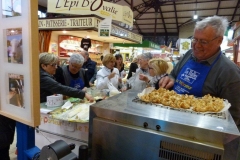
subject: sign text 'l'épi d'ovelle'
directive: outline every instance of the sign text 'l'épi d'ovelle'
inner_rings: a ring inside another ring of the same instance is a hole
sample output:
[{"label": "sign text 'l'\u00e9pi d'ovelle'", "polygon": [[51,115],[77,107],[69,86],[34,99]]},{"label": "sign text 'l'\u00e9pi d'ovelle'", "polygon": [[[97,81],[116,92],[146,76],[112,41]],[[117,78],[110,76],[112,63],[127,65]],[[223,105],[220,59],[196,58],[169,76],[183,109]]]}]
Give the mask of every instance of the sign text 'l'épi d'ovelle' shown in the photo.
[{"label": "sign text 'l'\u00e9pi d'ovelle'", "polygon": [[76,15],[87,15],[94,14],[104,18],[111,17],[115,20],[120,21],[130,26],[133,26],[133,14],[132,10],[128,7],[127,6],[123,6],[108,2],[101,0],[49,0],[47,10],[48,8],[48,12],[55,13],[78,14]]}]

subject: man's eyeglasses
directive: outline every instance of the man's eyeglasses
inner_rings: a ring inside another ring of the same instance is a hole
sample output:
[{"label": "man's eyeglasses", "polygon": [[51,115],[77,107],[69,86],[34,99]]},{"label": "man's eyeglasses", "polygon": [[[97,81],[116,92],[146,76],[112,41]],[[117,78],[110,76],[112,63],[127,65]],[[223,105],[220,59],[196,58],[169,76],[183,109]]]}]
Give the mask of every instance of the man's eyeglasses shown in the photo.
[{"label": "man's eyeglasses", "polygon": [[57,67],[57,64],[55,63],[51,64],[47,64],[53,67]]},{"label": "man's eyeglasses", "polygon": [[82,66],[78,65],[74,65],[71,63],[70,62],[71,67],[75,69],[80,70]]},{"label": "man's eyeglasses", "polygon": [[199,39],[193,38],[191,39],[192,43],[197,43],[198,42],[202,45],[207,45],[211,42],[218,38],[220,36],[218,36],[214,38],[213,39],[208,41],[206,40]]}]

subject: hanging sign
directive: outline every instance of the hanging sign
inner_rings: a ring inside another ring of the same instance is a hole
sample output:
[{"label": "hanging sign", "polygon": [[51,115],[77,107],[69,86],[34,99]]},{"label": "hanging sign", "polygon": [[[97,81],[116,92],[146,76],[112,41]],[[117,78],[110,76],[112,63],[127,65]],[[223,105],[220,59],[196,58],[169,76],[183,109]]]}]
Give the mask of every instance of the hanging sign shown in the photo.
[{"label": "hanging sign", "polygon": [[111,31],[112,22],[112,18],[106,18],[98,24],[98,36],[101,37],[110,37]]},{"label": "hanging sign", "polygon": [[88,0],[49,0],[47,8],[49,13],[63,13],[68,14],[87,15],[94,14],[104,18],[110,17],[114,20],[116,20],[124,23],[130,26],[131,28],[133,25],[133,13],[131,9],[127,6],[123,6],[101,0],[96,0],[92,1]]},{"label": "hanging sign", "polygon": [[[39,19],[38,24],[39,30],[43,30],[48,29],[46,30],[65,29],[72,29],[70,28],[76,29],[84,29],[97,30],[99,29],[99,25],[102,21],[101,19],[94,17],[88,17],[82,18],[77,17],[73,18],[69,18],[65,17],[66,18],[60,18],[48,19],[50,18],[43,19]],[[110,35],[119,37],[124,39],[128,39],[130,40],[138,43],[142,43],[142,36],[138,34],[132,32],[128,30],[121,27],[119,27],[113,24],[111,24],[111,28],[109,29]]]}]

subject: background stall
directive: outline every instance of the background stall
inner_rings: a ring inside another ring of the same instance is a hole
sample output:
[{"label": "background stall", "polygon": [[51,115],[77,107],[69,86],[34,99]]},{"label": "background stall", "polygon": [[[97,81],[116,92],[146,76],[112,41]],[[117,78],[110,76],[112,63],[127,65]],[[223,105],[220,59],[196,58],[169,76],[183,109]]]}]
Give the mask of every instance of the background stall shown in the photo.
[{"label": "background stall", "polygon": [[[39,40],[40,46],[40,52],[46,51],[45,52],[55,53],[59,55],[60,59],[67,59],[72,52],[78,52],[83,49],[81,46],[82,39],[91,39],[91,45],[89,49],[90,57],[94,60],[100,65],[101,63],[100,59],[101,55],[106,55],[104,54],[110,53],[110,50],[112,43],[142,43],[142,36],[124,28],[113,24],[111,26],[111,32],[109,37],[105,37],[99,36],[98,31],[98,24],[104,19],[97,16],[92,15],[90,16],[85,16],[69,17],[49,19],[47,18],[39,19],[39,24],[40,36]],[[60,44],[64,39],[58,37],[65,37],[66,46]],[[74,39],[74,45],[70,44]],[[70,49],[67,46],[75,47]],[[46,41],[47,37],[50,40]],[[66,50],[63,53],[62,50]],[[59,25],[52,25],[57,24]]]},{"label": "background stall", "polygon": [[[142,43],[142,36],[134,33],[126,29],[112,24],[111,28],[111,33],[110,37],[98,37],[98,25],[103,18],[96,16],[92,15],[90,16],[66,17],[62,18],[46,19],[39,19],[39,28],[40,40],[39,38],[40,48],[41,52],[48,52],[57,54],[64,64],[67,61],[69,56],[73,53],[78,53],[82,50],[81,43],[82,39],[87,38],[91,39],[91,47],[89,47],[88,51],[90,54],[90,58],[98,63],[98,65],[101,65],[100,56],[105,54],[110,53],[110,46],[114,43],[126,42],[127,43]],[[52,108],[46,107],[45,102],[39,106],[41,106],[41,123],[36,131],[36,145],[40,148],[53,142],[59,139],[63,139],[66,143],[72,143],[76,144],[76,148],[72,151],[78,155],[78,147],[83,144],[88,144],[88,121],[75,121],[53,117],[49,112],[53,111],[57,108]],[[45,40],[48,38],[48,41]],[[62,106],[58,106],[58,108]]]}]

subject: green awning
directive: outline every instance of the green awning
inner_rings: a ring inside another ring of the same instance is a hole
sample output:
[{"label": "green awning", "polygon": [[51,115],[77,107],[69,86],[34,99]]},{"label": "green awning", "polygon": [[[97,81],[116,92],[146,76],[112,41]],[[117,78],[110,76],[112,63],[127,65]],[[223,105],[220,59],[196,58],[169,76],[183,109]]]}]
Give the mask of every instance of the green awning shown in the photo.
[{"label": "green awning", "polygon": [[124,43],[113,43],[113,46],[116,47],[135,47],[150,48],[159,50],[160,49],[160,45],[157,44],[150,41],[145,40],[141,42],[143,43],[142,44],[138,44]]}]

